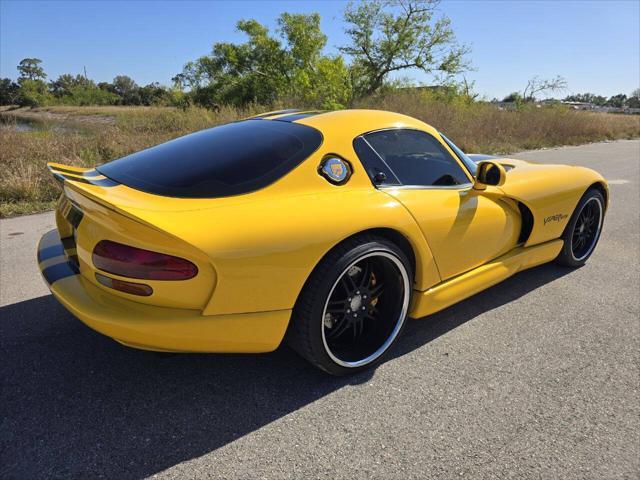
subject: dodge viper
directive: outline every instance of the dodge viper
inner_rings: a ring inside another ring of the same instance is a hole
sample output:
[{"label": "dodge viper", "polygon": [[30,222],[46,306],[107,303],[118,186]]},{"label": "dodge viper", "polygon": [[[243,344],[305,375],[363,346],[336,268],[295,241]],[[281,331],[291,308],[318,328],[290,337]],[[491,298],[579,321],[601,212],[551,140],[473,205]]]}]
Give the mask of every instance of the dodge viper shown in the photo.
[{"label": "dodge viper", "polygon": [[524,269],[552,261],[574,268],[586,263],[598,242],[609,197],[606,179],[590,169],[574,166],[537,164],[508,158],[467,155],[442,133],[419,120],[396,113],[368,110],[309,112],[286,110],[265,114],[197,132],[90,169],[54,164],[47,165],[64,190],[55,211],[57,228],[42,236],[37,253],[40,270],[54,296],[74,315],[90,327],[126,345],[142,349],[173,352],[269,352],[285,342],[314,365],[336,376],[354,372],[380,362],[399,336],[408,318],[420,318],[452,305]]}]

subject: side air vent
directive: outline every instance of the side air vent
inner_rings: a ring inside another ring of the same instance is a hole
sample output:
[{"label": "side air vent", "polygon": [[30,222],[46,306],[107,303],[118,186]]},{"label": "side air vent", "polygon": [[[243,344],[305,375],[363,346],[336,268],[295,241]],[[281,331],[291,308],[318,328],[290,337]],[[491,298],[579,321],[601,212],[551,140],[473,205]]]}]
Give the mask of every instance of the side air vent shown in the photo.
[{"label": "side air vent", "polygon": [[532,214],[530,210],[527,206],[522,203],[518,202],[518,206],[521,214],[522,222],[521,230],[518,242],[521,243],[525,243],[528,239],[531,233],[533,227],[534,219]]}]

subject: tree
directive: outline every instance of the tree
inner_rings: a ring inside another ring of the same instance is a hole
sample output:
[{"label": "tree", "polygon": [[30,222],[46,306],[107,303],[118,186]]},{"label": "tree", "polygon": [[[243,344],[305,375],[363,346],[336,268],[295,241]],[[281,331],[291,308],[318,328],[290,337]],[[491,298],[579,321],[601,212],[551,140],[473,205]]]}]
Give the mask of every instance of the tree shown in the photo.
[{"label": "tree", "polygon": [[139,88],[139,93],[140,103],[147,106],[154,105],[160,105],[168,103],[170,99],[170,93],[167,89],[163,87],[157,82],[154,82]]},{"label": "tree", "polygon": [[187,85],[187,81],[186,77],[184,73],[179,73],[172,77],[171,80],[174,89],[181,91],[184,91]]},{"label": "tree", "polygon": [[95,88],[95,83],[82,75],[62,74],[56,80],[49,82],[49,89],[52,94],[57,97],[60,97],[71,94],[71,90],[75,87]]},{"label": "tree", "polygon": [[481,95],[474,91],[475,85],[474,81],[469,82],[465,76],[463,76],[463,80],[457,85],[457,90],[463,97],[467,99],[470,103],[475,101]]},{"label": "tree", "polygon": [[523,101],[522,95],[518,92],[512,92],[503,99],[502,102],[510,102],[519,103]]},{"label": "tree", "polygon": [[522,94],[524,101],[534,101],[537,94],[551,92],[556,92],[566,90],[567,86],[566,80],[559,75],[551,79],[541,79],[537,76],[535,76],[529,80]]},{"label": "tree", "polygon": [[140,105],[139,88],[133,79],[125,75],[119,75],[114,78],[112,84],[114,93],[119,96],[121,100],[120,103],[124,105]]},{"label": "tree", "polygon": [[624,107],[627,98],[625,94],[618,94],[616,95],[611,97],[607,100],[606,105],[609,106],[613,107],[620,108]]},{"label": "tree", "polygon": [[640,108],[640,87],[632,92],[631,93],[626,102],[626,105],[630,108]]},{"label": "tree", "polygon": [[426,73],[450,76],[461,73],[470,68],[465,56],[470,52],[469,47],[457,44],[450,20],[445,17],[434,19],[439,0],[373,0],[357,3],[350,3],[344,13],[344,19],[350,26],[345,30],[351,41],[350,44],[341,47],[341,51],[351,57],[353,63],[351,71],[356,94],[360,96],[373,93],[380,89],[390,73],[410,69],[418,69]]},{"label": "tree", "polygon": [[40,65],[42,62],[42,60],[35,58],[26,58],[21,60],[17,68],[20,75],[18,81],[20,82],[24,80],[39,80],[43,81],[47,76],[43,69]]},{"label": "tree", "polygon": [[304,104],[330,108],[345,104],[349,101],[351,90],[349,83],[348,70],[342,58],[323,55],[322,51],[326,43],[326,36],[320,31],[320,18],[318,14],[292,14],[284,13],[278,19],[277,36],[272,36],[267,27],[254,20],[245,20],[237,22],[237,29],[247,35],[247,42],[238,44],[224,42],[214,43],[211,54],[187,63],[182,72],[173,78],[174,83],[179,89],[190,88],[193,101],[202,106],[213,108],[219,103],[242,105],[253,102],[267,105],[283,98]]},{"label": "tree", "polygon": [[18,101],[18,105],[23,106],[36,107],[46,105],[51,103],[54,97],[47,91],[47,87],[44,81],[40,80],[32,80],[24,77],[20,83],[20,87]]},{"label": "tree", "polygon": [[2,78],[0,81],[0,105],[14,105],[18,103],[19,95],[20,85],[14,82],[8,78]]}]

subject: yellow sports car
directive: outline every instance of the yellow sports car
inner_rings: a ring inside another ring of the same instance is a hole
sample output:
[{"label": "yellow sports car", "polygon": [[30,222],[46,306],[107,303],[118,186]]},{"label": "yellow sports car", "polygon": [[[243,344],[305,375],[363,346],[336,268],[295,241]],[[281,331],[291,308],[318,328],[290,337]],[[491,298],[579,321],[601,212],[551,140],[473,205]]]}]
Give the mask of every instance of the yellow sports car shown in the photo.
[{"label": "yellow sports car", "polygon": [[37,250],[40,269],[54,296],[86,325],[128,346],[157,351],[190,352],[269,352],[286,340],[302,357],[335,376],[357,371],[379,362],[399,336],[408,317],[423,317],[458,302],[526,268],[552,261],[574,267],[584,264],[598,243],[609,195],[605,178],[588,168],[558,165],[540,165],[512,159],[466,155],[439,131],[416,119],[390,112],[363,110],[303,112],[289,110],[273,112],[191,134],[91,169],[49,164],[50,170],[64,188],[56,212],[57,229],[44,235]]}]

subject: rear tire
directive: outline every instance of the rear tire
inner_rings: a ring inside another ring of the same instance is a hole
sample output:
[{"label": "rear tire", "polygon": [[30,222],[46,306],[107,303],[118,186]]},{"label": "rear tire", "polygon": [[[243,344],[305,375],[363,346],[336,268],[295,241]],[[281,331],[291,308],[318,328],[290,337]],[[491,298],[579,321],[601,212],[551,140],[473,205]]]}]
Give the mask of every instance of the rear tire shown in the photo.
[{"label": "rear tire", "polygon": [[371,235],[362,235],[347,240],[330,251],[311,274],[296,303],[287,337],[289,345],[303,357],[322,370],[337,376],[354,373],[373,366],[381,361],[398,338],[406,322],[411,297],[413,274],[410,262],[400,248],[386,239]]},{"label": "rear tire", "polygon": [[585,193],[579,202],[561,238],[565,241],[556,262],[562,265],[575,268],[584,265],[592,254],[599,240],[603,224],[605,199],[600,191],[592,188]]}]

